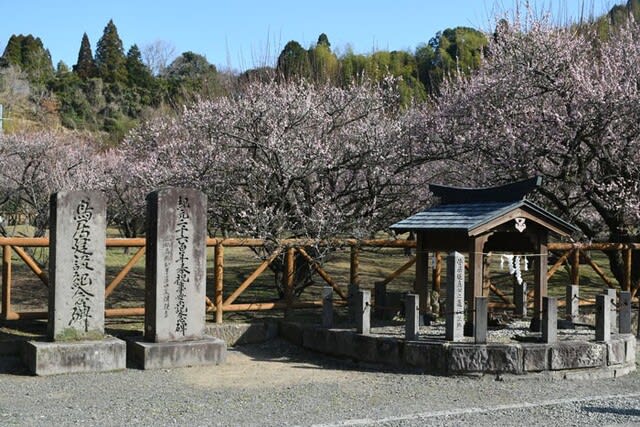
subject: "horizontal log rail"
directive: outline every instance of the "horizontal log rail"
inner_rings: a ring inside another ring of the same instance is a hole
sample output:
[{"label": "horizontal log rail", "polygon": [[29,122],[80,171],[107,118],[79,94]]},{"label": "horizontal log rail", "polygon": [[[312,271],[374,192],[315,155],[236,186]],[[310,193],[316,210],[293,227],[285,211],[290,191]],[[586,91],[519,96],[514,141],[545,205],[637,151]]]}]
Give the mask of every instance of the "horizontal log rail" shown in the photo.
[{"label": "horizontal log rail", "polygon": [[[224,312],[319,307],[322,301],[299,301],[290,296],[291,289],[286,288],[287,298],[276,301],[261,301],[236,303],[236,301],[276,258],[284,253],[286,248],[292,248],[309,263],[311,268],[341,297],[335,304],[345,304],[348,299],[346,290],[349,285],[359,288],[360,251],[364,248],[393,248],[416,249],[415,240],[404,240],[370,239],[366,240],[342,239],[315,240],[309,239],[285,239],[277,241],[248,238],[207,238],[207,246],[214,248],[214,268],[215,294],[213,298],[206,297],[207,312],[215,314],[216,322],[222,322]],[[547,278],[551,278],[563,265],[570,268],[570,282],[579,286],[580,258],[597,273],[606,286],[611,288],[619,286],[623,289],[632,291],[632,299],[636,296],[637,288],[631,289],[632,252],[640,249],[640,243],[548,243],[549,251],[558,252],[560,256],[547,272]],[[15,254],[39,278],[43,285],[48,286],[48,274],[24,248],[46,248],[49,244],[49,238],[0,237],[0,245],[3,249],[2,282],[2,319],[9,320],[32,318],[47,318],[45,311],[16,312],[12,310],[11,302],[12,280],[12,258]],[[257,268],[230,294],[224,298],[224,247],[264,248],[270,252]],[[339,283],[328,274],[321,264],[307,253],[305,247],[351,248],[349,283]],[[145,255],[145,238],[107,238],[106,248],[138,248],[118,273],[105,287],[105,297],[112,296],[133,268]],[[593,251],[622,251],[624,266],[624,278],[620,284],[608,277],[606,273],[586,252]],[[139,316],[144,314],[144,307],[107,308],[104,313],[108,317]],[[411,257],[407,262],[382,279],[386,283],[390,282],[415,264],[415,257]],[[491,291],[502,301],[492,306],[513,306],[509,298],[493,285]],[[440,283],[441,264],[434,271],[434,285]],[[287,276],[292,277],[293,271],[286,271]]]}]

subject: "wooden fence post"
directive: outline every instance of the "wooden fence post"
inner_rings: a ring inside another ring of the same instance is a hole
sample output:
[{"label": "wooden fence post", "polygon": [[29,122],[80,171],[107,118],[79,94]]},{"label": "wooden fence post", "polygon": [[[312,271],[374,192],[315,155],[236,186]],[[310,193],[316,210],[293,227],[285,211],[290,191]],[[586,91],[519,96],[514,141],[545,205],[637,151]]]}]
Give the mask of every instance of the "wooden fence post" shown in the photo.
[{"label": "wooden fence post", "polygon": [[224,248],[222,243],[217,243],[214,249],[214,263],[215,285],[215,290],[214,301],[216,309],[216,323],[221,324],[223,321],[223,285],[224,263]]},{"label": "wooden fence post", "polygon": [[624,270],[625,272],[623,282],[623,291],[630,291],[631,287],[631,282],[632,260],[632,248],[627,248],[629,249],[624,250]]},{"label": "wooden fence post", "polygon": [[571,258],[571,284],[574,285],[579,286],[579,270],[580,250],[576,247],[573,252],[573,256]]},{"label": "wooden fence post", "polygon": [[286,305],[285,318],[290,317],[292,310],[295,267],[294,260],[295,262],[295,248],[291,246],[287,247],[285,255],[285,269],[283,277],[283,282],[285,293],[285,299]]},{"label": "wooden fence post", "polygon": [[348,286],[348,306],[349,316],[351,319],[355,319],[356,313],[356,297],[358,293],[360,284],[359,277],[359,260],[360,248],[358,243],[350,245],[350,280]]},{"label": "wooden fence post", "polygon": [[11,310],[11,292],[12,270],[11,257],[12,259],[12,250],[10,245],[5,245],[3,248],[2,280],[2,315],[5,320],[8,320]]}]

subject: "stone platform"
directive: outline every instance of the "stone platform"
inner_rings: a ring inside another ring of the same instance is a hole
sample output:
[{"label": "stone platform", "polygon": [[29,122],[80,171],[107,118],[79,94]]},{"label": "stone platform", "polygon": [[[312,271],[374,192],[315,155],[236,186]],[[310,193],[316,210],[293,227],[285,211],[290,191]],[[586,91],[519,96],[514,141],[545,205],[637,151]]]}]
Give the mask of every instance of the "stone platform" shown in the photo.
[{"label": "stone platform", "polygon": [[72,373],[89,372],[100,372],[126,369],[126,342],[113,337],[106,337],[101,340],[44,342],[40,341],[28,341],[23,344],[22,357],[24,363],[32,374],[41,376]]},{"label": "stone platform", "polygon": [[192,366],[213,365],[217,365],[224,362],[226,358],[226,344],[222,339],[206,336],[199,340],[185,341],[159,342],[161,343],[143,341],[142,337],[136,338],[129,340],[127,344],[129,357],[134,364],[142,369],[153,369],[174,368]]},{"label": "stone platform", "polygon": [[554,377],[569,378],[592,377],[616,377],[636,370],[636,338],[630,334],[614,334],[609,342],[595,342],[592,330],[588,335],[579,331],[559,332],[559,340],[554,343],[543,343],[533,335],[519,336],[515,333],[489,334],[491,340],[486,344],[474,344],[472,340],[457,342],[444,341],[444,333],[439,337],[438,328],[429,328],[431,333],[421,333],[418,339],[409,341],[401,337],[400,328],[372,328],[372,333],[368,335],[359,334],[353,329],[327,329],[283,323],[282,328],[288,330],[282,335],[308,349],[335,356],[345,357],[364,362],[416,369],[434,375],[521,374],[543,373]]}]

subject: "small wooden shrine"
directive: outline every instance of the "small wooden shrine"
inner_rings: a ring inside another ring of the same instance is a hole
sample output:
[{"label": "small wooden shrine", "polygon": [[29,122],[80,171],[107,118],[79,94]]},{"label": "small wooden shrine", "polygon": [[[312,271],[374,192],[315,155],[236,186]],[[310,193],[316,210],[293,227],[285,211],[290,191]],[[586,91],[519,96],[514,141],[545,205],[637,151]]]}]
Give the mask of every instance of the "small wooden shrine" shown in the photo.
[{"label": "small wooden shrine", "polygon": [[[527,195],[542,184],[541,176],[529,179],[496,187],[482,188],[462,188],[431,184],[428,189],[439,199],[439,203],[430,208],[394,224],[391,229],[397,232],[414,232],[417,238],[415,291],[420,295],[420,311],[426,313],[428,305],[428,263],[430,252],[443,251],[447,252],[456,251],[468,254],[469,279],[465,287],[465,299],[468,310],[474,310],[475,296],[488,296],[489,289],[483,289],[483,256],[489,252],[495,251],[534,254],[534,310],[531,329],[538,330],[541,316],[542,298],[547,295],[547,245],[550,234],[559,237],[568,236],[576,232],[577,228],[526,199]],[[466,319],[474,319],[469,314]]]}]

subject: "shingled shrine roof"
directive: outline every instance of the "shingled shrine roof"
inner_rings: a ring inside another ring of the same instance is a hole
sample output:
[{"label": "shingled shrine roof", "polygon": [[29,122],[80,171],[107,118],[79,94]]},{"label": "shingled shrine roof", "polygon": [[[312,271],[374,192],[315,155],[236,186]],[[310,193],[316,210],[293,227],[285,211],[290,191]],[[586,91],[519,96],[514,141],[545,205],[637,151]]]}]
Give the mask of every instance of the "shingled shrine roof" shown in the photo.
[{"label": "shingled shrine roof", "polygon": [[394,224],[390,228],[400,232],[426,230],[454,230],[467,232],[470,236],[482,231],[488,226],[497,225],[519,217],[524,217],[540,224],[559,235],[568,235],[575,232],[577,228],[526,199],[525,196],[542,184],[541,176],[526,180],[496,187],[474,189],[468,188],[451,187],[431,184],[428,188],[441,200],[439,204]]}]

